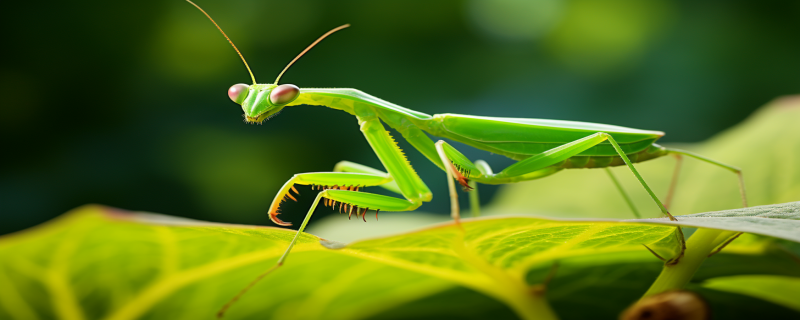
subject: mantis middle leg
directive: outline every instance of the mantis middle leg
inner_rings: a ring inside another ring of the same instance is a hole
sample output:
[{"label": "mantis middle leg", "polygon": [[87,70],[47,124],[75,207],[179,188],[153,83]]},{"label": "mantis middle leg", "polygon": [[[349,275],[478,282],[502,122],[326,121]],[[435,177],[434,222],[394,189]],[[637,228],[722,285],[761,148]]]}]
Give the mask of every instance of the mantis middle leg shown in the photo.
[{"label": "mantis middle leg", "polygon": [[[409,143],[433,163],[447,173],[448,179],[449,194],[451,199],[451,215],[457,222],[460,217],[460,212],[455,185],[452,180],[460,176],[465,179],[457,179],[466,190],[472,189],[470,196],[470,206],[473,216],[478,216],[480,211],[477,190],[477,182],[492,184],[501,184],[536,179],[555,173],[561,169],[553,167],[536,170],[532,170],[524,174],[497,179],[489,164],[479,159],[473,163],[454,148],[443,141],[435,144],[422,130],[414,126],[405,125],[403,126],[393,126]],[[625,192],[619,186],[618,189],[626,200],[634,213],[638,217],[638,212]]]},{"label": "mantis middle leg", "polygon": [[[627,204],[633,213],[637,218],[642,218],[638,211],[631,198],[630,197],[616,178],[612,171],[608,168],[604,168],[607,173],[615,186],[620,193]],[[667,201],[664,206],[668,209]],[[668,198],[669,200],[669,195]]]},{"label": "mantis middle leg", "polygon": [[[490,175],[483,172],[453,147],[443,141],[436,142],[436,148],[441,158],[451,164],[446,171],[463,185],[471,174],[473,169],[479,173],[473,177],[477,182],[494,184],[520,181],[538,178],[557,172],[561,169],[552,166],[580,153],[604,141],[608,140],[631,171],[648,193],[664,215],[672,220],[676,220],[666,209],[647,184],[610,134],[599,132],[583,138],[554,148],[540,154],[521,161],[510,166],[499,173]],[[454,217],[459,213],[453,212]],[[465,171],[467,176],[463,175]]]},{"label": "mantis middle leg", "polygon": [[[452,176],[463,185],[463,181],[468,179],[474,169],[479,173],[473,178],[479,182],[495,184],[529,180],[555,173],[561,169],[553,166],[594,146],[607,140],[612,144],[614,148],[657,205],[663,214],[674,221],[678,220],[670,214],[643,179],[621,148],[611,135],[603,132],[599,132],[554,148],[516,163],[506,168],[497,174],[491,174],[483,171],[450,145],[441,140],[434,144],[443,162],[451,164],[447,166],[448,177]],[[681,253],[676,257],[666,262],[670,264],[676,264],[685,250],[685,241],[681,227],[676,227],[675,235],[681,246]],[[451,194],[455,193],[453,179],[450,179]],[[454,217],[459,217],[458,212],[453,211]]]}]

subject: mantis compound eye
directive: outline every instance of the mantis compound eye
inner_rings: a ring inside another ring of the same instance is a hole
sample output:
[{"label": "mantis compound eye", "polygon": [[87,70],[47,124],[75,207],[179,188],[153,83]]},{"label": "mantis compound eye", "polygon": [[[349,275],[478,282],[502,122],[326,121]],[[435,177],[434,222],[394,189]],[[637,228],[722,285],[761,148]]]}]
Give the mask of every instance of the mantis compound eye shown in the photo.
[{"label": "mantis compound eye", "polygon": [[241,104],[244,100],[246,98],[249,86],[245,84],[235,84],[229,88],[228,93],[230,99],[238,104]]},{"label": "mantis compound eye", "polygon": [[295,100],[299,95],[300,90],[297,86],[289,84],[280,85],[271,91],[270,96],[270,102],[274,105],[282,105],[287,104]]}]

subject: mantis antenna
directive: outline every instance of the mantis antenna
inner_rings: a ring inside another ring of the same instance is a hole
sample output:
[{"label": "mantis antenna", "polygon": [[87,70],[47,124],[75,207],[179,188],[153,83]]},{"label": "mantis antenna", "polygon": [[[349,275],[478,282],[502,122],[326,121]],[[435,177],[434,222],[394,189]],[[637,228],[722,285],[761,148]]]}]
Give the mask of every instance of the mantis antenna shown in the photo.
[{"label": "mantis antenna", "polygon": [[335,28],[329,31],[320,37],[310,45],[291,61],[283,70],[276,79],[274,83],[277,85],[279,81],[282,76],[289,68],[291,66],[301,57],[308,51],[321,41],[330,35],[342,29],[346,28],[350,26],[350,24],[346,24]]},{"label": "mantis antenna", "polygon": [[250,75],[254,85],[257,84],[256,80],[249,66],[241,53],[231,40],[219,26],[201,7],[189,0],[185,0],[194,6],[198,9],[211,20],[211,21],[229,42],[238,54],[244,63]]}]

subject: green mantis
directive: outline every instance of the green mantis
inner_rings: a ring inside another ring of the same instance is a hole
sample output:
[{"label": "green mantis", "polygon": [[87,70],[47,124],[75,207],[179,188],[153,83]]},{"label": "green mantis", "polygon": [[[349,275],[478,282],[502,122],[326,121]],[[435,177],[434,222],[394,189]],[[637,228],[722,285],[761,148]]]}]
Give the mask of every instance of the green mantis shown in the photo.
[{"label": "green mantis", "polygon": [[[391,127],[430,161],[446,173],[451,204],[451,215],[457,224],[460,218],[455,183],[459,184],[466,190],[475,189],[478,184],[505,184],[542,178],[563,170],[583,168],[607,168],[615,166],[627,166],[665,216],[675,220],[632,164],[670,155],[693,157],[732,171],[738,175],[743,203],[746,207],[745,192],[740,169],[689,152],[667,148],[654,143],[665,133],[602,124],[540,119],[502,118],[452,114],[430,115],[402,107],[354,89],[324,88],[302,88],[289,84],[279,84],[281,76],[300,57],[327,36],[349,25],[344,25],[330,31],[315,41],[287,65],[272,84],[258,84],[250,71],[253,85],[235,84],[227,91],[230,98],[242,107],[246,122],[261,123],[275,116],[286,107],[305,105],[323,106],[346,112],[356,117],[364,136],[384,167],[385,171],[346,161],[339,162],[331,172],[297,173],[283,185],[269,208],[269,218],[280,226],[292,225],[279,219],[281,203],[289,199],[296,200],[296,185],[310,185],[319,192],[290,245],[275,265],[252,283],[283,264],[301,232],[305,229],[316,207],[321,203],[364,219],[368,211],[410,211],[432,199],[432,193],[413,168],[384,125]],[[471,161],[444,140],[434,142],[428,135],[453,140],[519,161],[496,173],[484,160]],[[399,195],[394,197],[360,191],[364,187],[383,187]],[[251,71],[241,54],[224,32],[218,27]],[[611,174],[612,179],[627,201],[627,196]],[[681,230],[676,227],[676,237],[683,241]],[[231,301],[237,300],[249,287]],[[230,303],[219,313],[224,313]],[[211,17],[196,5],[212,21]]]}]

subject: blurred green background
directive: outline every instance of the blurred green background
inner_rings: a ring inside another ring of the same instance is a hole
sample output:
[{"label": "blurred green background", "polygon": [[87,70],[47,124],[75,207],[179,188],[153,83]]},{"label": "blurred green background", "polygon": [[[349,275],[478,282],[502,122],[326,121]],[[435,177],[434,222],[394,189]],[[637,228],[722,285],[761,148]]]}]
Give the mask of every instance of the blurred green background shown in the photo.
[{"label": "blurred green background", "polygon": [[[666,131],[664,142],[697,142],[739,122],[775,96],[800,93],[800,2],[792,1],[489,0],[485,1],[198,1],[227,32],[246,57],[260,83],[271,82],[284,65],[323,32],[347,22],[354,26],[331,37],[300,60],[282,79],[302,87],[351,87],[425,113],[452,113],[587,121]],[[240,110],[225,94],[230,85],[250,80],[239,58],[215,28],[197,9],[182,1],[91,1],[79,2],[4,2],[1,22],[5,31],[1,76],[0,135],[3,143],[0,171],[0,235],[32,226],[85,203],[95,203],[213,221],[269,225],[265,211],[280,186],[296,172],[328,171],[341,159],[381,167],[350,115],[320,107],[293,107],[261,126],[243,124]],[[449,206],[444,174],[400,140],[414,166],[436,195],[419,210],[446,214]],[[301,203],[285,207],[284,221],[300,221],[312,197],[306,188]],[[495,168],[504,168],[511,160],[461,146],[467,157],[485,159]],[[488,202],[498,189],[482,186],[482,200]]]}]

